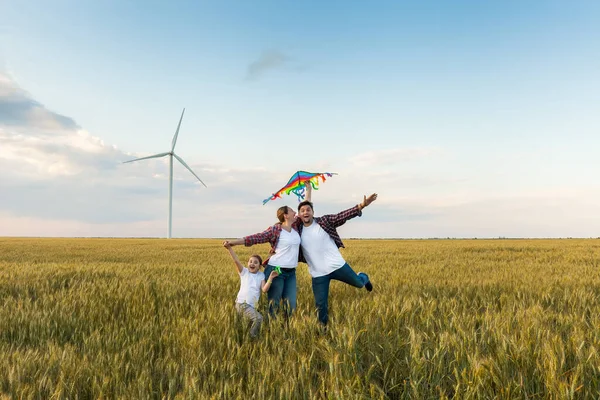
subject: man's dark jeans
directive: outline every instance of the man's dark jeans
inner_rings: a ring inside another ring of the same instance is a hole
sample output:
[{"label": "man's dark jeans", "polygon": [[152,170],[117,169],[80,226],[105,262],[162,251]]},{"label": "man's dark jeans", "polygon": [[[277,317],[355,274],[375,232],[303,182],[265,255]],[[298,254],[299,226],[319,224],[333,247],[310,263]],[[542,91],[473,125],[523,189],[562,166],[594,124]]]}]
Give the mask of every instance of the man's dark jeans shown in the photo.
[{"label": "man's dark jeans", "polygon": [[354,272],[350,266],[346,263],[340,268],[327,275],[319,277],[312,278],[312,287],[315,299],[319,322],[326,326],[328,319],[328,297],[330,284],[331,280],[338,280],[358,288],[363,288],[367,280],[367,276],[363,274],[359,275]]}]

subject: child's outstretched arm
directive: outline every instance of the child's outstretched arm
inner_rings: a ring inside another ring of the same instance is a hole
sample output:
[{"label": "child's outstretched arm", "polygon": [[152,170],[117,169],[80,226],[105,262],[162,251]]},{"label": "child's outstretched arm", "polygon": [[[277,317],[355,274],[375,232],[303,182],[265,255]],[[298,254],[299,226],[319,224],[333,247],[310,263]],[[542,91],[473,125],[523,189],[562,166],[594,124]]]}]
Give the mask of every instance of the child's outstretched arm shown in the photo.
[{"label": "child's outstretched arm", "polygon": [[243,270],[243,265],[232,248],[231,244],[227,241],[226,240],[223,244],[223,245],[229,252],[236,266],[238,274],[241,274]]},{"label": "child's outstretched arm", "polygon": [[268,292],[268,291],[271,286],[273,279],[279,275],[277,272],[278,271],[273,270],[270,274],[268,279],[265,283],[265,281],[262,282],[261,287],[261,288],[264,293]]}]

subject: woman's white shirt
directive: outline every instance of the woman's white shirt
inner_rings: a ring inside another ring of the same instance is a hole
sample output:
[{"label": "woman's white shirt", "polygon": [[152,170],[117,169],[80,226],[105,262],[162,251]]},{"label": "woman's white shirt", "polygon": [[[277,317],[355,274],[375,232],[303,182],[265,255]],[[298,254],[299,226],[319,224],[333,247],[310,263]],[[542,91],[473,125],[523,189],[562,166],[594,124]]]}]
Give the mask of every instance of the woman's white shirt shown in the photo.
[{"label": "woman's white shirt", "polygon": [[297,231],[293,229],[289,232],[282,228],[274,255],[271,256],[268,262],[269,265],[282,267],[283,268],[296,268],[298,264],[298,257],[301,240]]}]

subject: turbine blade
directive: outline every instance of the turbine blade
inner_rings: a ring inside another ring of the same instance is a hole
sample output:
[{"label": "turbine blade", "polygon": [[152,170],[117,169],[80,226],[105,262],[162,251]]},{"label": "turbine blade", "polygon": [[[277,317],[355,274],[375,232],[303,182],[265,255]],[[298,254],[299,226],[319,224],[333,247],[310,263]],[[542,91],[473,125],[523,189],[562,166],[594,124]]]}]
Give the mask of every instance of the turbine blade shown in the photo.
[{"label": "turbine blade", "polygon": [[154,158],[158,158],[163,157],[170,154],[171,153],[162,153],[154,155],[145,157],[144,157],[126,161],[122,163],[130,163],[136,161],[148,159]]},{"label": "turbine blade", "polygon": [[180,158],[180,157],[173,153],[173,156],[185,167],[202,183],[205,187],[207,187],[204,183],[194,172],[184,161],[184,160]]},{"label": "turbine blade", "polygon": [[171,152],[173,152],[177,141],[178,135],[183,117],[185,112],[185,108],[184,108],[181,115],[179,123],[177,127],[177,129],[172,141],[172,147]]}]

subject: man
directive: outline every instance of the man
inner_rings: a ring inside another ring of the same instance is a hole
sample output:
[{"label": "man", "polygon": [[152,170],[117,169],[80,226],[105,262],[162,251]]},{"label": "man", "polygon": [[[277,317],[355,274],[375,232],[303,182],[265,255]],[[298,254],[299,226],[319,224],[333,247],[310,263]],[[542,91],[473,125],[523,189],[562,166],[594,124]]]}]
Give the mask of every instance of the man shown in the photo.
[{"label": "man", "polygon": [[362,210],[378,198],[375,193],[368,197],[364,196],[364,200],[359,204],[349,209],[336,214],[325,215],[321,217],[314,217],[313,204],[309,201],[302,201],[298,207],[298,215],[301,222],[297,224],[301,239],[300,260],[307,262],[312,280],[312,285],[318,316],[319,322],[326,326],[328,322],[328,299],[330,283],[332,279],[338,280],[358,288],[366,288],[370,293],[373,287],[366,273],[355,273],[342,257],[339,248],[344,246],[336,229],[348,220],[358,216],[362,216]]}]

